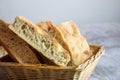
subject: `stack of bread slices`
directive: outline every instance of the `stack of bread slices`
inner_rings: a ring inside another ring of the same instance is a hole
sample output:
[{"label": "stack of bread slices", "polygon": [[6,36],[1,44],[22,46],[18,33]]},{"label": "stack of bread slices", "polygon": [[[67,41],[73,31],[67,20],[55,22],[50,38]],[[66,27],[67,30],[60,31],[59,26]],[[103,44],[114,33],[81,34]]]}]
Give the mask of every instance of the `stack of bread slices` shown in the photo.
[{"label": "stack of bread slices", "polygon": [[2,20],[0,20],[0,60],[2,61],[5,56],[9,56],[13,61],[23,64],[23,63],[38,64],[56,65],[59,66],[77,66],[83,63],[87,60],[92,56],[89,46],[86,40],[82,34],[80,32],[77,25],[72,21],[64,22],[60,24],[56,25],[51,21],[42,21],[35,24],[21,16],[17,16],[12,24],[9,24]]}]

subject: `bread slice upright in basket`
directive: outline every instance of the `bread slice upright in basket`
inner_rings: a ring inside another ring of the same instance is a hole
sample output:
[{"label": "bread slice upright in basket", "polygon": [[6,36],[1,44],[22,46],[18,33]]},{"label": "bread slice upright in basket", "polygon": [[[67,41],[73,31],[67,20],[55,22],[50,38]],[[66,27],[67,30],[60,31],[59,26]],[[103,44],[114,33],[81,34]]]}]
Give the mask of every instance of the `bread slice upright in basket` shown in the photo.
[{"label": "bread slice upright in basket", "polygon": [[56,39],[50,36],[49,35],[49,34],[44,31],[36,25],[30,21],[29,21],[26,19],[20,16],[18,16],[15,18],[15,22],[9,26],[10,29],[24,40],[29,44],[35,49],[38,51],[40,56],[42,55],[43,58],[43,56],[47,59],[49,60],[45,62],[48,63],[49,63],[49,61],[57,65],[61,66],[65,66],[69,63],[70,59],[70,57],[69,52],[62,47],[57,41]]},{"label": "bread slice upright in basket", "polygon": [[71,56],[72,62],[72,64],[77,66],[78,65],[79,65],[84,62],[92,55],[88,44],[86,40],[82,34],[80,32],[77,25],[72,21],[65,22],[57,25],[53,25],[55,24],[51,21],[48,21],[44,22],[39,22],[37,25],[45,31],[50,35],[57,39],[60,44],[67,50],[69,51]]},{"label": "bread slice upright in basket", "polygon": [[25,41],[20,38],[8,28],[8,25],[10,25],[4,22],[6,21],[0,20],[0,42],[3,47],[7,50],[9,56],[14,60],[19,63],[28,63],[35,64],[39,64],[40,62],[35,54],[36,53],[32,53],[34,52],[29,48],[29,46]]},{"label": "bread slice upright in basket", "polygon": [[52,22],[54,21],[42,21],[36,24],[40,27],[40,28],[46,32],[51,36],[55,38],[63,47],[64,48],[68,51],[69,51],[69,49],[67,45],[66,44],[63,39],[64,39],[64,35],[62,33],[58,28],[59,27],[56,27],[54,23]]}]

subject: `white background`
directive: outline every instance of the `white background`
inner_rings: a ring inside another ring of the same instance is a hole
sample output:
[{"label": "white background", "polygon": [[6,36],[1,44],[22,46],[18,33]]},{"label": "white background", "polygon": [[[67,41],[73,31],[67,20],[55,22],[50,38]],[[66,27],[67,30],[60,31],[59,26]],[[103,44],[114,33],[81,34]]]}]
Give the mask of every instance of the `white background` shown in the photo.
[{"label": "white background", "polygon": [[52,20],[56,23],[60,23],[66,21],[71,20],[75,21],[78,25],[81,24],[85,24],[102,23],[119,22],[120,22],[120,0],[0,0],[0,19],[4,19],[10,22],[14,21],[14,18],[19,15],[23,16],[34,22],[37,22],[43,20]]}]

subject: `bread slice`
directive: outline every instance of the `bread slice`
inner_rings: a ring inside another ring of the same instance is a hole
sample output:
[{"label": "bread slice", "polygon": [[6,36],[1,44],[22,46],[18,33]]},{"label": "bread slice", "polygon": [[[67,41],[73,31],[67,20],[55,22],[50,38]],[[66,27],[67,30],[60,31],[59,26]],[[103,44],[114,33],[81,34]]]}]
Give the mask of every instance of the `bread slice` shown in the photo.
[{"label": "bread slice", "polygon": [[57,25],[58,29],[58,31],[62,31],[60,32],[64,35],[64,39],[63,39],[69,48],[70,54],[71,52],[72,60],[74,65],[78,65],[85,62],[91,55],[92,57],[92,54],[90,50],[89,46],[86,39],[80,32],[77,25],[73,22],[71,21],[67,21],[69,22],[65,22]]},{"label": "bread slice", "polygon": [[0,19],[0,27],[5,26],[3,27],[7,27],[9,24],[5,21]]},{"label": "bread slice", "polygon": [[49,63],[50,60],[51,61],[57,65],[64,66],[66,66],[70,60],[70,56],[68,51],[67,51],[58,43],[56,39],[48,35],[48,33],[47,33],[40,28],[38,26],[24,18],[20,16],[19,16],[15,18],[15,22],[9,26],[10,29],[23,39],[34,48],[41,53],[38,54],[43,56],[47,59],[49,59],[49,61],[44,60],[45,61],[47,62],[45,63]]},{"label": "bread slice", "polygon": [[36,24],[43,30],[48,33],[48,34],[56,39],[57,39],[57,40],[63,47],[64,48],[68,51],[69,51],[69,49],[67,45],[66,44],[63,39],[64,35],[62,33],[58,28],[59,27],[55,27],[57,26],[52,22],[54,21],[42,21]]},{"label": "bread slice", "polygon": [[0,45],[0,60],[4,60],[2,59],[8,56],[8,52],[4,49],[4,47]]},{"label": "bread slice", "polygon": [[71,57],[73,65],[78,65],[84,62],[91,56],[91,52],[90,51],[89,46],[86,40],[81,34],[77,26],[74,22],[70,21],[62,23],[58,25],[57,26],[52,23],[54,22],[48,21],[44,22],[39,22],[37,25],[45,31],[49,33],[49,35],[50,35],[56,38],[61,45],[67,50],[70,52]]},{"label": "bread slice", "polygon": [[3,22],[2,26],[0,26],[0,42],[8,52],[8,53],[11,57],[12,58],[16,61],[20,63],[28,63],[35,64],[39,64],[40,62],[37,57],[29,47],[29,45],[20,38],[7,27],[9,26],[5,26]]}]

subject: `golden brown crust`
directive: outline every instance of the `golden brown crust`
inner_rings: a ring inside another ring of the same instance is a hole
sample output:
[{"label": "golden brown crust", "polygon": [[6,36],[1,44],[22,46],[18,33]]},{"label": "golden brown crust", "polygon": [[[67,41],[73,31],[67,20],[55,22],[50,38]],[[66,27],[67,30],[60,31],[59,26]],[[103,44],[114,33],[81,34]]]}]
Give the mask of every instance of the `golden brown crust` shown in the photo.
[{"label": "golden brown crust", "polygon": [[54,26],[54,23],[50,21],[45,21],[47,22],[39,22],[37,25],[45,31],[50,35],[57,39],[60,44],[67,50],[71,53],[70,56],[71,54],[72,61],[74,65],[78,65],[84,62],[90,57],[90,53],[89,46],[86,40],[81,34],[78,27],[74,22],[70,21],[62,23],[56,26],[55,24]]},{"label": "golden brown crust", "polygon": [[24,22],[22,23],[24,23],[31,26],[32,28],[37,30],[37,32],[41,33],[39,34],[48,35],[36,25],[32,23],[32,22],[21,16],[17,16],[15,19],[17,20],[18,19],[22,21]]},{"label": "golden brown crust", "polygon": [[39,63],[40,63],[36,56],[29,47],[27,43],[26,43],[16,35],[10,30],[9,29],[8,27],[4,25],[5,26],[1,26],[0,29],[0,41],[1,43],[9,53],[9,54],[11,57],[12,58],[18,62],[21,63],[36,63],[34,64]]},{"label": "golden brown crust", "polygon": [[58,29],[62,32],[60,33],[64,35],[63,39],[66,44],[69,48],[69,50],[71,54],[72,60],[74,65],[78,65],[86,61],[90,56],[90,51],[89,46],[85,38],[81,35],[77,26],[74,22],[70,21],[62,23],[58,25],[57,24]]},{"label": "golden brown crust", "polygon": [[54,23],[51,21],[43,21],[45,22],[42,21],[36,24],[43,30],[48,33],[48,34],[56,39],[57,39],[57,40],[63,47],[64,48],[68,51],[69,51],[69,50],[64,41],[65,40],[61,40],[65,38],[64,37],[62,33],[58,28],[55,24],[54,26]]},{"label": "golden brown crust", "polygon": [[5,21],[0,19],[0,26],[8,27],[6,26],[10,25]]},{"label": "golden brown crust", "polygon": [[48,33],[51,29],[52,27],[53,29],[53,22],[51,21],[44,21],[46,22],[42,21],[36,24],[43,30]]},{"label": "golden brown crust", "polygon": [[[34,48],[41,53],[38,53],[43,56],[44,56],[57,65],[64,66],[66,66],[69,61],[70,61],[70,57],[69,52],[68,52],[58,43],[56,39],[49,35],[39,27],[33,23],[24,18],[20,16],[18,16],[15,21],[13,25],[12,23],[9,27],[10,29],[23,39]],[[50,46],[49,48],[49,43],[50,44],[53,44],[51,45]],[[33,34],[30,33],[33,31]],[[46,50],[46,47],[48,49]],[[22,28],[25,27],[24,29]],[[49,52],[45,52],[47,51],[48,51]]]}]

